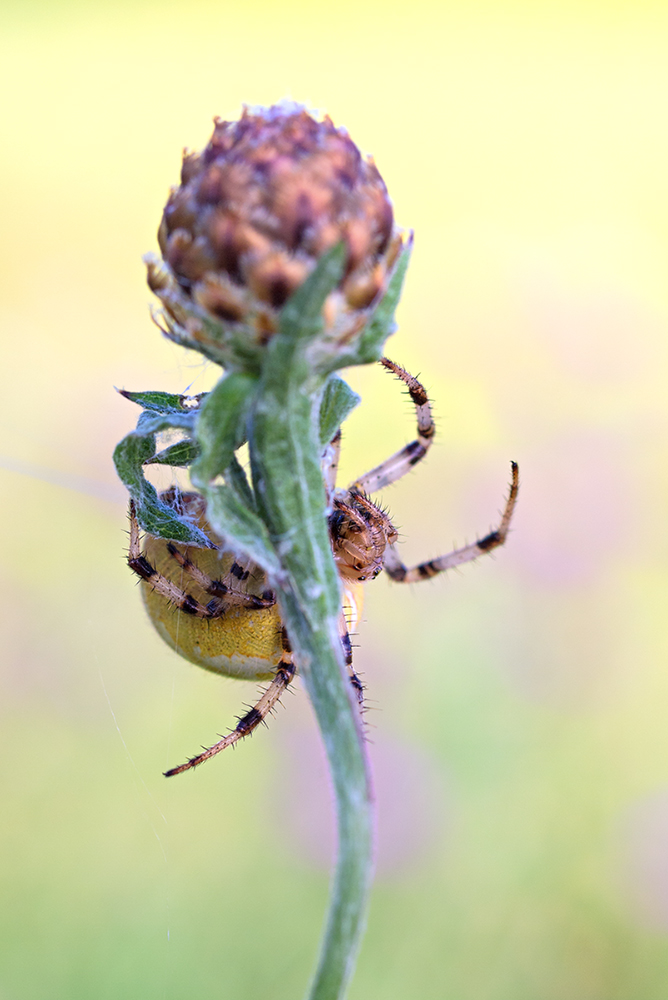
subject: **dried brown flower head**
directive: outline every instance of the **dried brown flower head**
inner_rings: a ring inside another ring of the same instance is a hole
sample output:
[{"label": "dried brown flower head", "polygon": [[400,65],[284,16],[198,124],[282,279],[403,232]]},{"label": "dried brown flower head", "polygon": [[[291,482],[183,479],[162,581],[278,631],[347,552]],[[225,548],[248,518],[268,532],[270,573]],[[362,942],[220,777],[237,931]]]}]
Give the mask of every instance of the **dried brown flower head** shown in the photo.
[{"label": "dried brown flower head", "polygon": [[344,130],[336,128],[330,119],[316,120],[302,107],[278,105],[268,109],[246,109],[238,122],[216,121],[211,141],[201,153],[184,153],[180,186],[171,190],[158,235],[163,261],[149,257],[149,284],[163,302],[169,335],[228,365],[231,345],[246,340],[241,352],[259,348],[276,332],[280,309],[325,252],[343,240],[348,251],[345,272],[338,288],[331,293],[324,307],[325,328],[331,342],[346,344],[364,328],[374,305],[383,294],[402,244],[384,182],[372,160],[363,156]]}]

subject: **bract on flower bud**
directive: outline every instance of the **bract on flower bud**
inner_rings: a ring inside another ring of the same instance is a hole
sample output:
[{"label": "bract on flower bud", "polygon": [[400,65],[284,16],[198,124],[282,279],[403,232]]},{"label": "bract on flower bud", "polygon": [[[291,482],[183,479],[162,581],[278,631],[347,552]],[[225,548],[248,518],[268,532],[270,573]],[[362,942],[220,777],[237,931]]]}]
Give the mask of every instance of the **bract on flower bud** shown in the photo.
[{"label": "bract on flower bud", "polygon": [[184,153],[180,185],[171,191],[158,234],[163,259],[147,257],[149,287],[161,298],[167,335],[228,367],[253,365],[278,327],[279,311],[328,250],[343,241],[347,252],[346,265],[339,285],[330,293],[323,309],[324,335],[331,348],[352,343],[365,327],[387,286],[403,244],[401,231],[396,228],[386,187],[372,159],[364,157],[343,129],[336,128],[328,116],[319,121],[301,107],[282,103],[267,109],[245,109],[240,121],[215,120],[215,130],[203,153]]}]

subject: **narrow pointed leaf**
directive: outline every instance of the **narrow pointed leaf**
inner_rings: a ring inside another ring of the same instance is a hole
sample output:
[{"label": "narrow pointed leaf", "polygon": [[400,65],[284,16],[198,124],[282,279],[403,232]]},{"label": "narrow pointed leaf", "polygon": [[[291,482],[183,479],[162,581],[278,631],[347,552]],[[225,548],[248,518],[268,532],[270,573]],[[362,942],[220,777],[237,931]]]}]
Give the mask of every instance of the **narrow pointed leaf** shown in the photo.
[{"label": "narrow pointed leaf", "polygon": [[163,414],[190,411],[195,410],[206,394],[200,394],[199,396],[191,397],[157,391],[134,392],[126,390],[117,390],[122,396],[148,410],[153,410]]},{"label": "narrow pointed leaf", "polygon": [[251,510],[256,511],[256,504],[255,497],[247,478],[246,473],[237,458],[234,455],[224,474],[225,481],[236,494],[239,499]]},{"label": "narrow pointed leaf", "polygon": [[344,242],[333,247],[321,258],[309,276],[287,301],[280,314],[278,337],[286,336],[293,340],[307,339],[316,335],[323,326],[322,309],[328,295],[337,285],[343,274],[347,250]]},{"label": "narrow pointed leaf", "polygon": [[326,383],[320,408],[320,441],[322,448],[328,444],[349,414],[362,400],[340,376],[332,375]]},{"label": "narrow pointed leaf", "polygon": [[257,514],[245,504],[228,485],[216,485],[204,490],[207,501],[207,517],[215,532],[225,539],[226,545],[232,548],[237,547],[257,563],[276,580],[282,579],[284,575],[266,526]]},{"label": "narrow pointed leaf", "polygon": [[395,328],[394,316],[401,293],[412,249],[412,243],[409,242],[400,253],[385,294],[374,311],[373,315],[360,337],[351,347],[349,351],[338,353],[325,367],[326,372],[352,365],[377,362],[382,355],[385,342]]},{"label": "narrow pointed leaf", "polygon": [[191,479],[197,487],[203,489],[218,476],[223,475],[230,464],[234,453],[246,439],[246,426],[248,413],[258,381],[254,376],[239,372],[235,372],[223,376],[212,391],[206,397],[198,414],[196,432],[201,454],[191,469]]}]

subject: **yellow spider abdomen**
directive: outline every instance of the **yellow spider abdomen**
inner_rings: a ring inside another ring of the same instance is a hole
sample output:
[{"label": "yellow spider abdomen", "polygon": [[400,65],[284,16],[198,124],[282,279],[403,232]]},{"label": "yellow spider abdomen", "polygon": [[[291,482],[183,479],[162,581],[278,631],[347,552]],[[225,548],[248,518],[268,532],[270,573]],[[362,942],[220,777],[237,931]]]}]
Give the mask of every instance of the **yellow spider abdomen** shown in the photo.
[{"label": "yellow spider abdomen", "polygon": [[[225,606],[222,616],[203,618],[185,612],[153,587],[150,580],[141,580],[141,587],[144,603],[153,625],[168,645],[186,659],[206,669],[231,677],[250,680],[271,680],[282,655],[281,618],[277,605],[264,608],[243,607],[233,595],[220,599]],[[267,587],[265,573],[253,563],[240,565],[230,552],[186,546],[178,547],[201,570],[212,578],[244,592],[260,597]],[[212,597],[195,582],[170,553],[166,540],[146,535],[143,554],[156,570],[205,607]],[[239,580],[240,568],[249,576]],[[207,532],[214,542],[218,540],[209,528]],[[237,575],[230,572],[234,565]]]},{"label": "yellow spider abdomen", "polygon": [[192,663],[223,675],[248,680],[268,680],[272,678],[282,655],[281,632],[281,619],[277,607],[263,609],[231,608],[222,619],[200,619],[185,615],[180,609],[170,606],[165,598],[150,590],[148,584],[142,584],[144,602],[153,625],[170,647]]}]

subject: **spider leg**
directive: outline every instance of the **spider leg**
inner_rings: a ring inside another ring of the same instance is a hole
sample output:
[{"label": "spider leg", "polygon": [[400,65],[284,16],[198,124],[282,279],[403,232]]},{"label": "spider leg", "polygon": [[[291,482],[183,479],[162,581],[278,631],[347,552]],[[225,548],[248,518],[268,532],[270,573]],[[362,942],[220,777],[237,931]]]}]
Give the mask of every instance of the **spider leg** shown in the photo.
[{"label": "spider leg", "polygon": [[352,646],[348,629],[348,625],[343,610],[339,619],[339,635],[344,654],[344,659],[350,684],[353,689],[356,699],[360,708],[364,708],[364,687],[358,675],[355,671],[353,665],[353,659]]},{"label": "spider leg", "polygon": [[[225,598],[225,605],[238,604],[251,608],[265,608],[275,605],[276,599],[273,591],[267,591],[260,597],[226,584],[221,579],[214,579],[189,559],[188,555],[181,552],[171,541],[166,544],[168,552],[202,589],[216,598]],[[235,560],[228,571],[241,582],[247,580],[250,574],[248,565],[252,565],[251,560],[246,560],[247,565]]]},{"label": "spider leg", "polygon": [[282,628],[283,654],[279,662],[273,679],[256,704],[245,715],[240,718],[234,730],[218,742],[182,764],[165,772],[166,777],[172,776],[193,768],[204,762],[252,733],[273,709],[276,705],[282,694],[294,678],[295,670],[292,653],[285,628]]},{"label": "spider leg", "polygon": [[498,527],[479,541],[432,560],[427,561],[409,569],[401,561],[394,545],[388,546],[385,553],[384,567],[389,576],[396,582],[411,583],[430,578],[443,571],[471,561],[501,545],[505,542],[516,503],[519,487],[519,475],[517,463],[511,462],[511,482],[508,495],[502,517]]},{"label": "spider leg", "polygon": [[229,603],[241,603],[252,608],[272,607],[275,602],[275,598],[272,594],[262,598],[228,587],[220,581],[214,581],[200,570],[169,541],[167,545],[169,552],[190,576],[208,592],[212,594],[212,601],[205,605],[170,580],[156,569],[141,552],[140,533],[134,501],[131,500],[129,509],[130,537],[128,556],[128,565],[140,578],[148,582],[160,594],[185,613],[201,618],[212,618],[221,617]]},{"label": "spider leg", "polygon": [[380,362],[386,369],[394,374],[405,384],[416,409],[418,437],[378,466],[358,479],[349,489],[359,492],[371,494],[400,479],[425,456],[432,442],[435,432],[435,426],[432,418],[430,404],[426,391],[420,382],[401,367],[384,356]]},{"label": "spider leg", "polygon": [[323,476],[329,504],[336,485],[336,478],[337,474],[341,448],[341,430],[340,427],[323,452],[322,462]]}]

